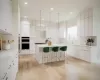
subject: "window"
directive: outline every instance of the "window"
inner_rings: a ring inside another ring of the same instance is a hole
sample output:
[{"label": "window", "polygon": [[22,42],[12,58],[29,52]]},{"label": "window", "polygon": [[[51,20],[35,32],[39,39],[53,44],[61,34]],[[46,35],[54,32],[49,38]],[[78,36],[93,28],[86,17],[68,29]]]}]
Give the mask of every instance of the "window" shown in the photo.
[{"label": "window", "polygon": [[70,41],[77,40],[77,26],[73,26],[73,27],[68,28],[67,33],[67,40],[72,40]]}]

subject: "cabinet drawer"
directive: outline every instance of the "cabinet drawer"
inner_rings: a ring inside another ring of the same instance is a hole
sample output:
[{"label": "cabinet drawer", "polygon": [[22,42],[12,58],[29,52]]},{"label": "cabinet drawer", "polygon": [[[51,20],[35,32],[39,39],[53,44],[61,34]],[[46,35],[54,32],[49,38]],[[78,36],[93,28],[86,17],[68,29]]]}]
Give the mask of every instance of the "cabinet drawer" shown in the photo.
[{"label": "cabinet drawer", "polygon": [[80,47],[80,50],[85,51],[90,51],[90,47]]}]

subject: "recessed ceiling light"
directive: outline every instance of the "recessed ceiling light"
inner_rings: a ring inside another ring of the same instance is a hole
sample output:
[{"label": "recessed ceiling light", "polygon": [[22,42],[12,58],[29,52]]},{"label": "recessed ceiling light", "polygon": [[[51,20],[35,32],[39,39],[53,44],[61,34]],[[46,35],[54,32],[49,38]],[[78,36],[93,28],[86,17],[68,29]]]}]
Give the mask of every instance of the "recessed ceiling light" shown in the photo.
[{"label": "recessed ceiling light", "polygon": [[51,11],[55,10],[53,9],[55,8],[50,8]]},{"label": "recessed ceiling light", "polygon": [[70,12],[70,14],[73,14],[73,12]]},{"label": "recessed ceiling light", "polygon": [[26,1],[24,4],[28,4]]},{"label": "recessed ceiling light", "polygon": [[42,20],[44,20],[43,18]]},{"label": "recessed ceiling light", "polygon": [[24,16],[24,18],[27,18],[29,16]]}]

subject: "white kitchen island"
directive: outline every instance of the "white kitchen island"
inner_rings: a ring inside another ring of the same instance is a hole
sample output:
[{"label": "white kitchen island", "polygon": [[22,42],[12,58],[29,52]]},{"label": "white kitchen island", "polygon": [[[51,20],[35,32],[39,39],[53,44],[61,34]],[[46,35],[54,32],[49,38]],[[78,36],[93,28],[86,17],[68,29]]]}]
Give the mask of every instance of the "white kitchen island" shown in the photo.
[{"label": "white kitchen island", "polygon": [[[40,64],[43,63],[53,62],[65,60],[65,52],[60,50],[61,46],[62,47],[67,45],[59,44],[54,44],[50,46],[47,45],[49,44],[38,44],[40,45],[36,45],[36,53],[35,57],[39,64],[40,62]],[[58,52],[54,52],[52,51],[52,47],[59,47],[59,48]],[[43,52],[43,48],[45,47],[49,47],[49,52]]]}]

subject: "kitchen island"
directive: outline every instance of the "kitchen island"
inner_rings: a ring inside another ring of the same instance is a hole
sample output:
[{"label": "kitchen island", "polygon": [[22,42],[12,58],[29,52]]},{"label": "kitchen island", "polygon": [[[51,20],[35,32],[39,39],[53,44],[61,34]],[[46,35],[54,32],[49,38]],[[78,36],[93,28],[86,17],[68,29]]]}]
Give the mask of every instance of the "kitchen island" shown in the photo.
[{"label": "kitchen island", "polygon": [[[38,63],[42,64],[40,63],[45,63],[52,62],[65,60],[65,52],[67,51],[61,51],[60,48],[64,47],[68,47],[66,45],[62,44],[54,44],[50,46],[47,44],[38,44],[40,45],[36,45],[36,51],[35,49],[36,53],[35,57],[38,62]],[[58,47],[58,51],[54,52],[52,49],[55,47]],[[43,49],[45,48],[49,48],[49,52],[44,52]]]}]

